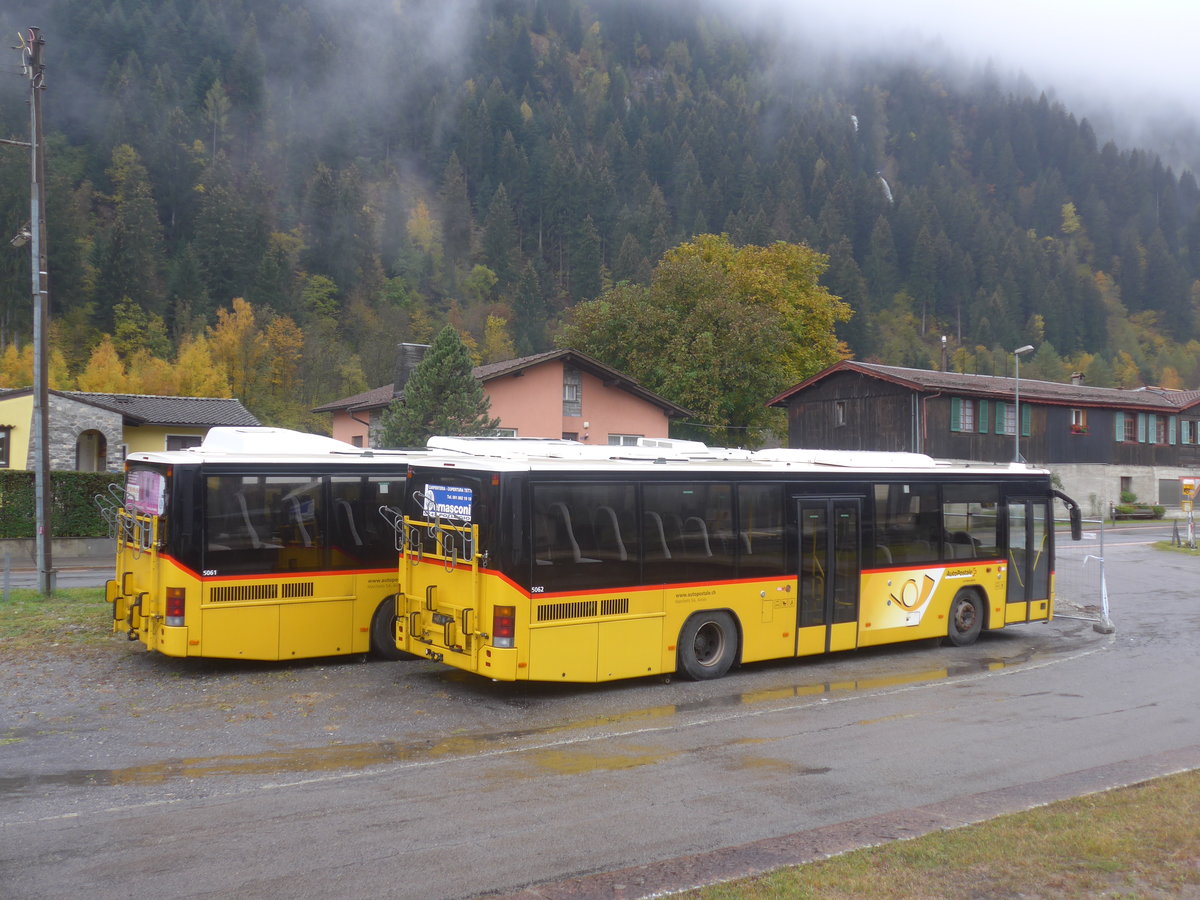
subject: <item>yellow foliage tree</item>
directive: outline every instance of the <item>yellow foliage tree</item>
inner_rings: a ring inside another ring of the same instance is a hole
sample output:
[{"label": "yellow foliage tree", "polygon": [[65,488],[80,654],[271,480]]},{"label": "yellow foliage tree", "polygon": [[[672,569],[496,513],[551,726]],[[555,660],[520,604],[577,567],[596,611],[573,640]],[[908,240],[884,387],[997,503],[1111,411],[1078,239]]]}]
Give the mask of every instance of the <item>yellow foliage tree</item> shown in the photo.
[{"label": "yellow foliage tree", "polygon": [[407,221],[407,232],[410,239],[423,251],[437,258],[441,255],[440,235],[441,227],[431,214],[425,200],[419,199],[411,212]]},{"label": "yellow foliage tree", "polygon": [[10,343],[0,358],[0,387],[9,388],[19,388],[26,387],[32,384],[33,359],[33,348],[31,344],[22,348]]},{"label": "yellow foliage tree", "polygon": [[56,348],[51,348],[48,359],[48,385],[51,389],[62,390],[72,390],[76,387],[74,378],[71,374],[67,360],[63,352]]},{"label": "yellow foliage tree", "polygon": [[179,396],[212,397],[226,398],[232,396],[229,381],[224,371],[215,362],[207,338],[201,334],[191,338],[184,339],[179,351],[174,369],[175,373],[174,393]]},{"label": "yellow foliage tree", "polygon": [[499,316],[489,315],[486,321],[482,345],[480,350],[481,362],[485,364],[511,359],[516,355],[515,347],[509,332],[507,319]]},{"label": "yellow foliage tree", "polygon": [[153,355],[146,348],[140,348],[129,356],[126,363],[127,373],[125,391],[132,393],[172,396],[177,394],[175,371],[173,366],[167,361]]},{"label": "yellow foliage tree", "polygon": [[110,393],[129,393],[126,368],[120,359],[110,335],[105,334],[98,345],[94,348],[85,369],[79,376],[77,382],[79,389],[87,392]]},{"label": "yellow foliage tree", "polygon": [[217,324],[208,330],[208,342],[214,364],[225,372],[233,396],[246,399],[258,383],[267,348],[263,334],[257,329],[254,311],[248,302],[239,297],[233,299],[230,310],[222,308],[217,311]]}]

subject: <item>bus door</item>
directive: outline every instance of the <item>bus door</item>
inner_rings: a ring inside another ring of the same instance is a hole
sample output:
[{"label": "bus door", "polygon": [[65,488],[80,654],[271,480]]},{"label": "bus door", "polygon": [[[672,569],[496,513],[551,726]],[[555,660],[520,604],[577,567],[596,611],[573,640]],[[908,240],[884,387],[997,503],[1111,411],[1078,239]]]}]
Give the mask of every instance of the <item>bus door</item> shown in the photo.
[{"label": "bus door", "polygon": [[1044,499],[1009,499],[1008,504],[1008,565],[1005,622],[1010,623],[1046,619],[1050,614],[1052,535],[1051,502]]},{"label": "bus door", "polygon": [[797,655],[806,655],[854,648],[857,644],[857,629],[861,559],[861,501],[857,498],[805,498],[797,498],[799,551]]}]

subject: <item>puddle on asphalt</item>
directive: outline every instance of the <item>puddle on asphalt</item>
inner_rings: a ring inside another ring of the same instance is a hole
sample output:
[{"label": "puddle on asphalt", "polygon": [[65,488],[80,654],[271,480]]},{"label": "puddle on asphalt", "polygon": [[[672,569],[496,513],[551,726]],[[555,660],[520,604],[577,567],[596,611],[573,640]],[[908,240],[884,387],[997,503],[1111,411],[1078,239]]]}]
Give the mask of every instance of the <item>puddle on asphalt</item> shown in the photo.
[{"label": "puddle on asphalt", "polygon": [[[515,746],[518,741],[606,728],[661,724],[681,714],[771,703],[859,691],[870,691],[940,681],[954,677],[1000,670],[1027,662],[1036,653],[1033,649],[1006,659],[983,659],[951,666],[855,679],[815,682],[738,693],[681,704],[658,705],[626,712],[583,718],[550,726],[477,735],[454,735],[440,740],[380,741],[293,749],[252,754],[173,759],[122,768],[76,770],[64,772],[0,778],[0,794],[10,797],[27,795],[53,787],[118,786],[156,785],[179,779],[194,780],[212,777],[273,776],[282,780],[312,774],[361,770],[387,764],[465,757]],[[533,749],[532,762],[544,770],[566,775],[651,764],[670,757],[670,753],[596,754],[579,748]]]}]

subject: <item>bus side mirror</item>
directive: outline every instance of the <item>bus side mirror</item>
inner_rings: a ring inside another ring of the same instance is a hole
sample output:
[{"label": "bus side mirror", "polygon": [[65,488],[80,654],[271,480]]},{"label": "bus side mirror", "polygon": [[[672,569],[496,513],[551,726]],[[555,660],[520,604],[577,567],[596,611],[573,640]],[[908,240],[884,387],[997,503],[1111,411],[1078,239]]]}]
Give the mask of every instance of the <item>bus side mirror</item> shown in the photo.
[{"label": "bus side mirror", "polygon": [[1079,505],[1072,499],[1060,491],[1054,489],[1053,495],[1063,502],[1067,508],[1069,517],[1071,536],[1073,541],[1078,541],[1082,539],[1082,514]]}]

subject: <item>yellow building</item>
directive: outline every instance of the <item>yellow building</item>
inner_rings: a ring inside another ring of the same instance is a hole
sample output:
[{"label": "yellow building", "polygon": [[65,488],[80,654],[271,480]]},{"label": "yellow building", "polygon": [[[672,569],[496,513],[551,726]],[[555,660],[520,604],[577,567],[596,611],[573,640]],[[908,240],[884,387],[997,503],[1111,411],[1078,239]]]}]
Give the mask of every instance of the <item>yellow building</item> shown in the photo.
[{"label": "yellow building", "polygon": [[[119,470],[128,452],[178,449],[198,445],[212,426],[253,426],[261,424],[237,399],[49,391],[49,447],[51,470],[106,471]],[[0,468],[30,469],[33,422],[33,401],[32,388],[0,392]]]}]

